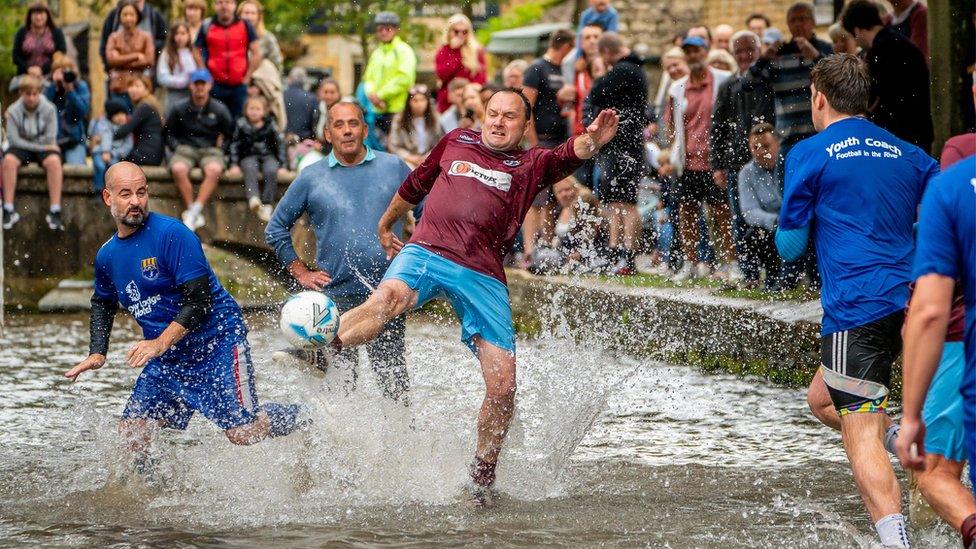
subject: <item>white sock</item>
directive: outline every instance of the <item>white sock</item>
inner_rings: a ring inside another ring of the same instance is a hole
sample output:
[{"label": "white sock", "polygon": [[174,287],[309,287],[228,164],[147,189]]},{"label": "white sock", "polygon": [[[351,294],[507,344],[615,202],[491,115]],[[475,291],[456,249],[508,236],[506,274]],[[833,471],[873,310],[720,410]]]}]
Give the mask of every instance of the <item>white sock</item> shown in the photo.
[{"label": "white sock", "polygon": [[892,514],[884,517],[875,523],[875,527],[881,542],[884,547],[904,549],[909,549],[910,547],[905,521],[905,517],[901,514]]},{"label": "white sock", "polygon": [[49,209],[51,213],[58,213],[62,210],[60,204],[52,204]]},{"label": "white sock", "polygon": [[11,213],[15,211],[15,208],[13,203],[4,203],[3,205],[3,209]]},{"label": "white sock", "polygon": [[195,214],[201,213],[203,206],[204,205],[198,202],[193,202],[190,207],[189,211]]}]

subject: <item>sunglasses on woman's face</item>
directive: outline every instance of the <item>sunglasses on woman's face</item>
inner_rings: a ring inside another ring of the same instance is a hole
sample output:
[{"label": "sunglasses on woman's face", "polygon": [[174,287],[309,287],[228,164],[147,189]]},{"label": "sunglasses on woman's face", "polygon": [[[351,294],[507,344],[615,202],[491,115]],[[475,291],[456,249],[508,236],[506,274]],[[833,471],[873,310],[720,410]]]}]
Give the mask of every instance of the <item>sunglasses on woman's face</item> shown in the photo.
[{"label": "sunglasses on woman's face", "polygon": [[427,95],[429,92],[428,86],[420,85],[416,86],[409,90],[409,95],[413,95],[420,94]]}]

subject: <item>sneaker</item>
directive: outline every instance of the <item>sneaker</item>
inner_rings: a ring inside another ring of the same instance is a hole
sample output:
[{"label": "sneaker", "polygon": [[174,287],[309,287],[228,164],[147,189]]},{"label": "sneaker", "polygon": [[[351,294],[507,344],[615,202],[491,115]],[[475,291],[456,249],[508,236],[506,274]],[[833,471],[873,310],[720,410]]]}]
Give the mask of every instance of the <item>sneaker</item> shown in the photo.
[{"label": "sneaker", "polygon": [[194,227],[192,230],[196,230],[205,226],[206,222],[202,212],[196,212],[194,219]]},{"label": "sneaker", "polygon": [[259,197],[253,196],[248,199],[248,206],[251,211],[256,214],[258,213],[260,208],[263,205]]},{"label": "sneaker", "polygon": [[189,210],[184,210],[181,215],[181,219],[184,225],[192,231],[195,230],[194,227],[195,224],[194,219],[194,213]]},{"label": "sneaker", "polygon": [[2,211],[2,226],[4,230],[10,230],[20,219],[19,214],[15,211],[8,211],[4,208]]},{"label": "sneaker", "polygon": [[50,229],[56,231],[63,231],[64,227],[62,219],[61,212],[55,212],[51,211],[46,215],[45,219]]},{"label": "sneaker", "polygon": [[259,207],[257,212],[257,216],[262,222],[267,223],[269,222],[273,212],[273,207],[269,204],[264,204]]},{"label": "sneaker", "polygon": [[672,278],[672,281],[680,283],[688,281],[692,278],[694,274],[692,265],[686,261],[678,271],[674,275]]},{"label": "sneaker", "polygon": [[334,355],[330,349],[319,347],[320,348],[302,349],[293,348],[277,350],[272,353],[272,361],[289,366],[294,366],[308,373],[320,375],[327,372],[333,361]]},{"label": "sneaker", "polygon": [[695,266],[695,278],[708,278],[711,273],[711,268],[707,263],[703,262],[698,262]]}]

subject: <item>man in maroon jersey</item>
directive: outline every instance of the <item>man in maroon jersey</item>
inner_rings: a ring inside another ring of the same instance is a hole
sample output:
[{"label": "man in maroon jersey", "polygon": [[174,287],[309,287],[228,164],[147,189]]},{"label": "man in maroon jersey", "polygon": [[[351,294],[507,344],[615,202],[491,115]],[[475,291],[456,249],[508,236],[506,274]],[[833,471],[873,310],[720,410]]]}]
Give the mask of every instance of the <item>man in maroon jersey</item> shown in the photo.
[{"label": "man in maroon jersey", "polygon": [[[479,416],[476,456],[470,471],[479,501],[494,482],[497,459],[514,411],[516,382],[515,336],[502,259],[510,249],[526,213],[539,191],[572,174],[584,160],[591,158],[616,134],[619,120],[615,110],[603,110],[584,133],[550,150],[535,148],[523,151],[519,146],[532,119],[529,102],[519,89],[510,88],[496,92],[486,104],[486,115],[481,132],[457,129],[445,136],[418,168],[405,179],[377,227],[381,244],[393,260],[378,288],[364,304],[341,315],[339,332],[332,345],[337,349],[364,344],[376,336],[387,321],[438,296],[450,299],[462,326],[462,339],[478,356],[487,388]],[[420,223],[406,246],[392,232],[394,223],[427,197]]]}]

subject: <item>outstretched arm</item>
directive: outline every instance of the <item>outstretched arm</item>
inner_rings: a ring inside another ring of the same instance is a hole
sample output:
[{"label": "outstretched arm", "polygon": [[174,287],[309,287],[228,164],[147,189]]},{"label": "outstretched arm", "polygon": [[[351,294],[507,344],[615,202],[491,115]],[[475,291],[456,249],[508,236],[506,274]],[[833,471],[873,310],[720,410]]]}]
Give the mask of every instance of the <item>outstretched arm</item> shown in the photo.
[{"label": "outstretched arm", "polygon": [[619,124],[619,117],[616,111],[612,109],[604,109],[597,115],[595,119],[586,129],[586,133],[576,138],[573,143],[575,155],[582,160],[586,160],[594,157],[603,146],[614,138],[617,132]]}]

